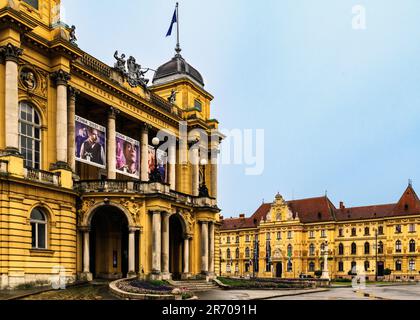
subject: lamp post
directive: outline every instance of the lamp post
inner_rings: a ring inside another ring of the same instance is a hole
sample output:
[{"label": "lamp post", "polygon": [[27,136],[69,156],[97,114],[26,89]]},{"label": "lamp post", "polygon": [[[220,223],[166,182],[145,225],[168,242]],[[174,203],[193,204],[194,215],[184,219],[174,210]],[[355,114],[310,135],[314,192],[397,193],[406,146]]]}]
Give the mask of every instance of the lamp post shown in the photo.
[{"label": "lamp post", "polygon": [[154,183],[162,183],[162,177],[159,170],[158,165],[158,154],[157,154],[159,143],[160,145],[160,140],[158,137],[154,137],[156,138],[153,138],[152,142],[155,152],[155,157],[154,170],[151,172],[150,177],[150,181]]},{"label": "lamp post", "polygon": [[379,230],[375,229],[375,282],[379,281],[378,280],[378,231]]},{"label": "lamp post", "polygon": [[203,197],[208,198],[209,196],[209,191],[206,185],[206,167],[208,163],[207,159],[203,158],[202,160],[201,158],[200,164],[202,167],[202,176],[203,174],[202,180],[200,184],[199,191],[199,197]]}]

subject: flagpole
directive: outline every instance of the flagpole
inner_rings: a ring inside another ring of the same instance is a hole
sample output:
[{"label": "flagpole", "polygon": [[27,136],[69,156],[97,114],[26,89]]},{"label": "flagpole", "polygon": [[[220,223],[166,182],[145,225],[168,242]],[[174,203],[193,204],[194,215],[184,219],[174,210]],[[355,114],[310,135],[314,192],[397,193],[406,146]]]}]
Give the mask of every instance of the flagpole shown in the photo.
[{"label": "flagpole", "polygon": [[176,52],[179,54],[181,51],[180,45],[179,26],[179,4],[177,1],[176,6],[177,23],[177,39]]}]

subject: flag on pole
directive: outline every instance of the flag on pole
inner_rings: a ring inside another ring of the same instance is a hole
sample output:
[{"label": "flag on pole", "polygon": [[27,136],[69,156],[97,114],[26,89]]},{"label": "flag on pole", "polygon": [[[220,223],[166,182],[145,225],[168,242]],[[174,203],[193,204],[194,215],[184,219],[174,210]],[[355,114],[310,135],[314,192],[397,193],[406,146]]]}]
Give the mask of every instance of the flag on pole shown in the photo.
[{"label": "flag on pole", "polygon": [[170,27],[166,35],[166,37],[171,36],[172,33],[173,25],[178,22],[177,19],[177,10],[175,9],[171,23]]}]

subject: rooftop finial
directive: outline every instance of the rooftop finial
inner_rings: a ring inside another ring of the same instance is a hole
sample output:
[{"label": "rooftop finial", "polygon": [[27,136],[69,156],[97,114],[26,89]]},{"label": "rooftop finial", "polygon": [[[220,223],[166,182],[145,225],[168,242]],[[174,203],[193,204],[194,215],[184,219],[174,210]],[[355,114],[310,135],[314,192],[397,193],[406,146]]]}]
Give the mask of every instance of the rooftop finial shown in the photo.
[{"label": "rooftop finial", "polygon": [[408,182],[409,187],[412,187],[413,183],[412,179],[409,179]]}]

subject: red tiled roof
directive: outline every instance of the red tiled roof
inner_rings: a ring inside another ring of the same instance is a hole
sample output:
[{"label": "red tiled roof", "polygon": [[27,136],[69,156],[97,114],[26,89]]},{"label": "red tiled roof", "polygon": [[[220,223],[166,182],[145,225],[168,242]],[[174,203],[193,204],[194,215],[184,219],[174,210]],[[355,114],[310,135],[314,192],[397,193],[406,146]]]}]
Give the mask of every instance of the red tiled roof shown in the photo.
[{"label": "red tiled roof", "polygon": [[[298,215],[300,222],[305,223],[310,223],[336,221],[346,221],[392,217],[412,215],[420,215],[420,200],[410,184],[397,204],[390,204],[337,209],[326,196],[317,198],[288,201],[287,203],[294,216]],[[271,208],[272,204],[262,204],[250,218],[230,219],[223,220],[221,230],[229,230],[249,228],[256,228],[259,224],[261,220],[265,219]]]},{"label": "red tiled roof", "polygon": [[287,203],[294,216],[298,215],[299,220],[303,223],[326,222],[335,220],[335,216],[334,216],[336,209],[329,199],[325,195],[325,197],[314,198],[299,200],[288,201]]},{"label": "red tiled roof", "polygon": [[253,215],[249,218],[240,218],[228,219],[224,219],[222,223],[221,230],[246,229],[248,228],[255,228],[259,225],[260,221],[266,217],[270,210],[272,204],[262,204]]}]

